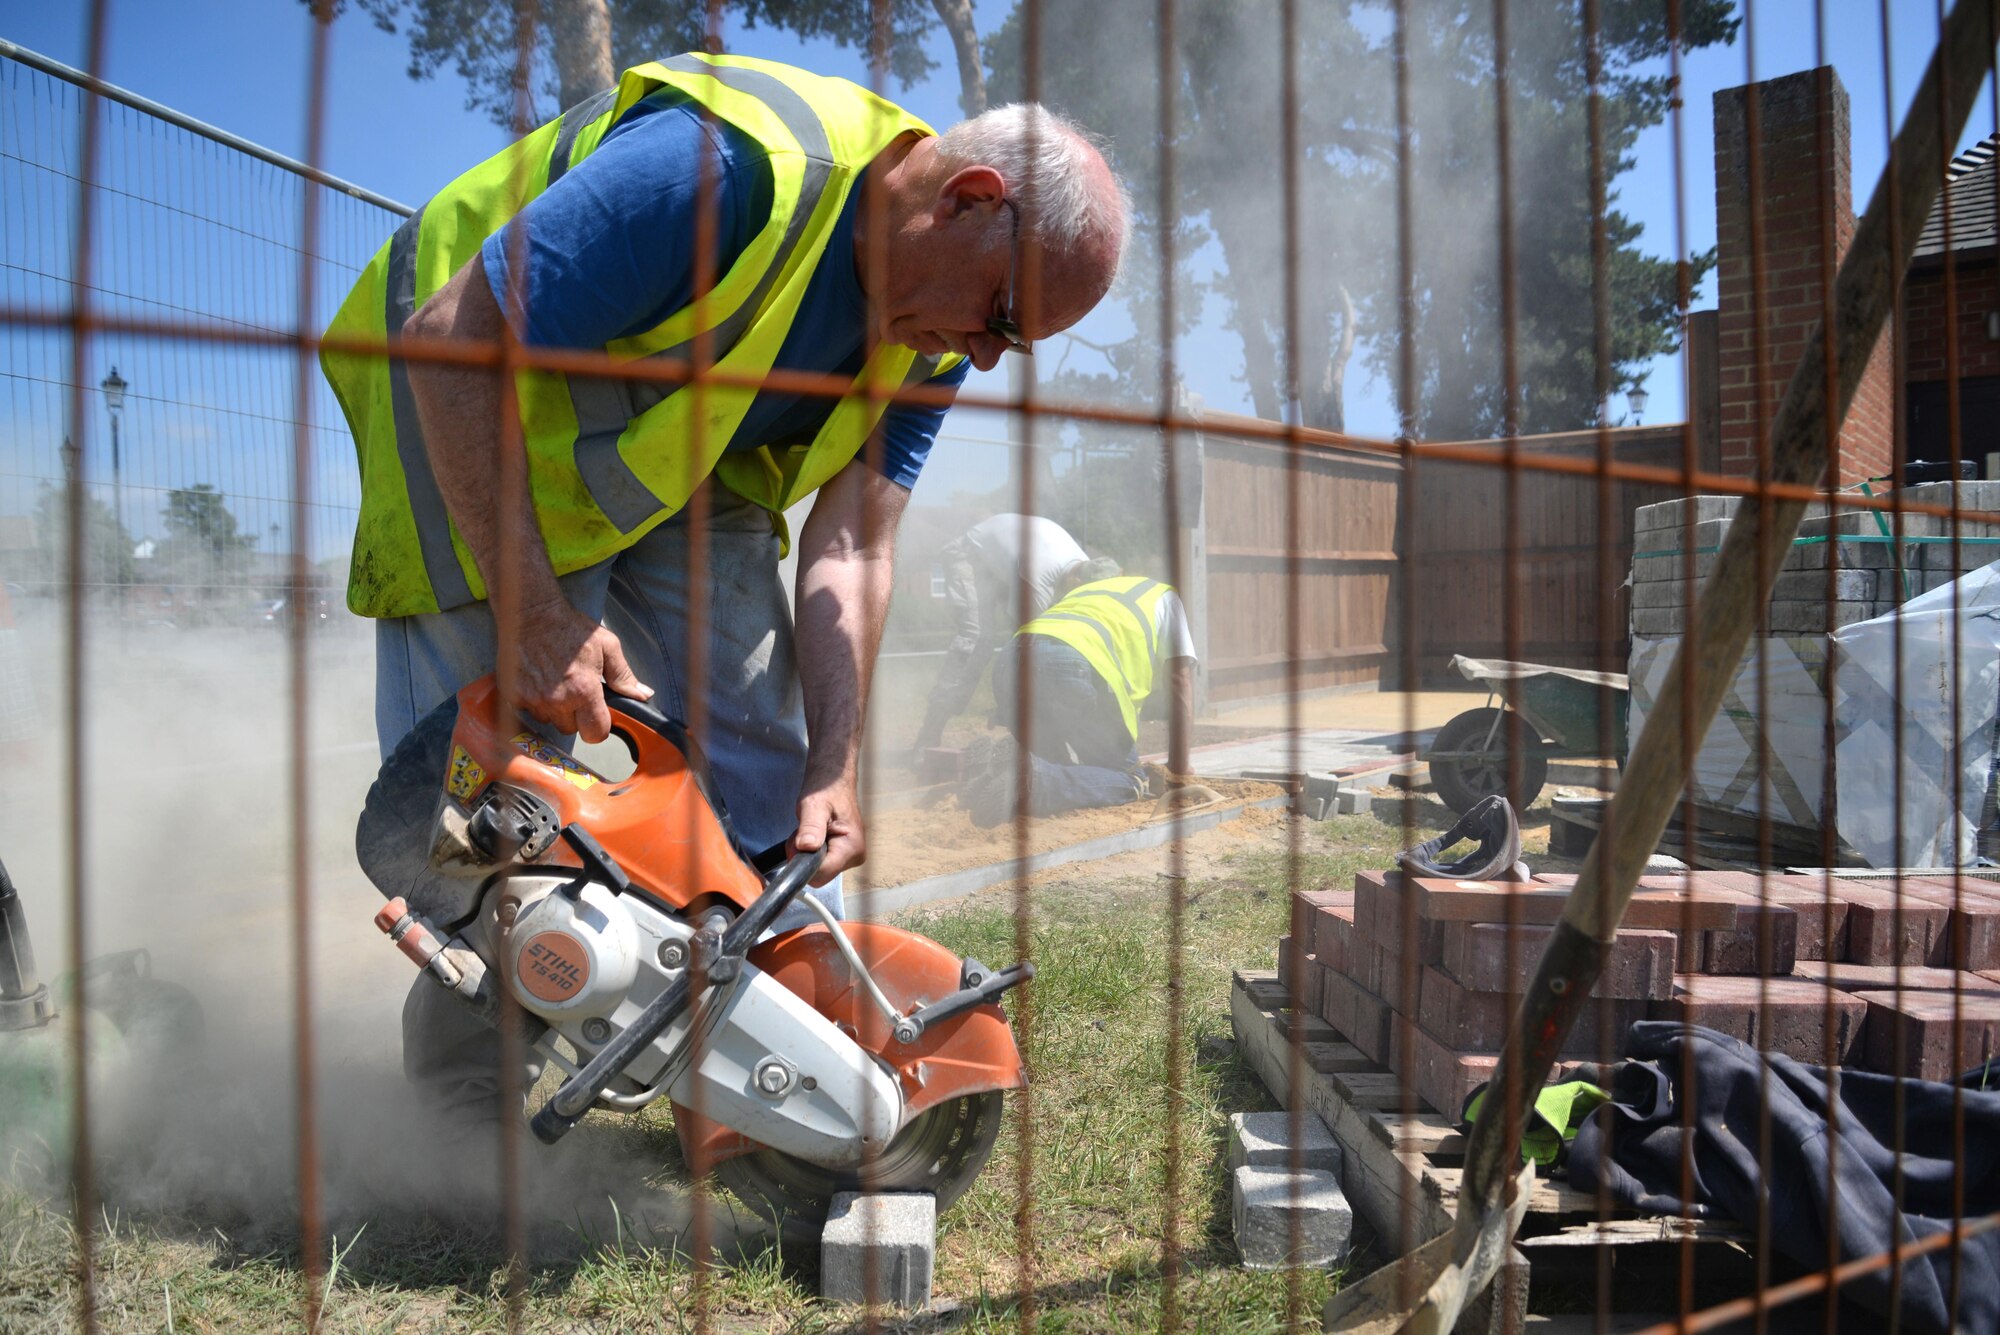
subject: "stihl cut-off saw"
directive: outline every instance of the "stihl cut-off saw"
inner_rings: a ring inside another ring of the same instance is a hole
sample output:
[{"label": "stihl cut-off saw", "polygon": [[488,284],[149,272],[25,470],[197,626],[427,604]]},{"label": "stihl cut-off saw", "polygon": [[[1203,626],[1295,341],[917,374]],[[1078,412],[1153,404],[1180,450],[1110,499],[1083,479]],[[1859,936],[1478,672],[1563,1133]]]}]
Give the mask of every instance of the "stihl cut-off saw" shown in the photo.
[{"label": "stihl cut-off saw", "polygon": [[[806,888],[823,854],[758,858],[740,845],[698,750],[680,725],[644,702],[608,695],[614,730],[635,764],[629,778],[607,779],[503,711],[490,675],[435,710],[397,746],[369,793],[356,838],[361,865],[389,901],[376,922],[430,978],[496,1027],[509,1022],[567,1076],[530,1120],[537,1138],[553,1144],[593,1108],[630,1113],[666,1097],[689,1164],[704,1163],[753,1210],[793,1237],[818,1231],[834,1193],[858,1189],[934,1192],[941,1209],[962,1193],[984,1165],[999,1131],[1003,1091],[1025,1083],[1022,1061],[998,997],[1034,973],[1027,963],[996,973],[917,934],[880,924],[837,921]],[[795,901],[812,910],[818,923],[771,936],[769,926]]]}]

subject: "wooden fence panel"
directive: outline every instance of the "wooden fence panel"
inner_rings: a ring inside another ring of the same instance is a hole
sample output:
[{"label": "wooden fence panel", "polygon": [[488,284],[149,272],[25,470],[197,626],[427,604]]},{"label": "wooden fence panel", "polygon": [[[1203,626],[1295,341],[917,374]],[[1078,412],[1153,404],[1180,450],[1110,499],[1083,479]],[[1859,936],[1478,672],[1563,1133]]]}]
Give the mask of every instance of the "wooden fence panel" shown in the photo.
[{"label": "wooden fence panel", "polygon": [[[1292,468],[1285,445],[1228,436],[1225,426],[1210,422],[1203,433],[1208,699],[1215,704],[1278,696],[1295,686],[1301,690],[1374,685],[1388,660],[1387,627],[1396,562],[1395,533],[1400,464],[1391,456],[1303,446]],[[1286,581],[1289,503],[1295,486],[1299,507],[1297,562],[1299,574],[1298,671],[1291,675]]]},{"label": "wooden fence panel", "polygon": [[[1633,551],[1633,510],[1680,493],[1677,488],[1530,469],[1516,470],[1510,491],[1502,444],[1480,443],[1491,462],[1445,462],[1418,450],[1408,469],[1392,454],[1306,445],[1289,469],[1287,446],[1229,434],[1227,417],[1210,417],[1202,432],[1204,578],[1198,596],[1206,626],[1208,700],[1220,705],[1281,696],[1289,689],[1393,687],[1402,670],[1401,637],[1412,628],[1418,684],[1459,683],[1447,664],[1457,652],[1623,672],[1628,643],[1625,583]],[[1681,425],[1613,430],[1612,456],[1621,462],[1678,468],[1684,457]],[[1299,643],[1297,673],[1288,673],[1287,512],[1293,487],[1298,494]],[[1596,432],[1526,438],[1522,452],[1592,461],[1600,448]],[[1414,492],[1410,531],[1397,531],[1403,488]],[[1400,599],[1414,600],[1407,621]]]},{"label": "wooden fence panel", "polygon": [[[1414,599],[1415,658],[1420,682],[1457,682],[1448,665],[1453,654],[1522,660],[1618,672],[1625,671],[1629,601],[1625,586],[1633,552],[1633,511],[1679,494],[1679,489],[1578,474],[1519,469],[1510,488],[1503,445],[1493,443],[1490,463],[1443,462],[1418,452],[1402,482],[1413,494],[1411,531],[1399,535],[1406,595]],[[1612,457],[1621,462],[1678,468],[1683,460],[1682,427],[1673,424],[1611,431]],[[1598,458],[1598,435],[1588,432],[1525,439],[1519,443],[1523,454],[1590,460]]]}]

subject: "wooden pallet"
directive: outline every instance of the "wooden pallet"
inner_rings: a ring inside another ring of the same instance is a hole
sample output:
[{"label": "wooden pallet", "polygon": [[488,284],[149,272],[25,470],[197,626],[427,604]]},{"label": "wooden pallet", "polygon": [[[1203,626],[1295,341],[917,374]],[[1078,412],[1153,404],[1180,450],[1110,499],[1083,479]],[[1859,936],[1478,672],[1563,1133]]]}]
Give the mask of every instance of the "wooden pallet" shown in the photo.
[{"label": "wooden pallet", "polygon": [[[1322,1019],[1291,1012],[1289,998],[1273,971],[1237,971],[1231,995],[1232,1020],[1239,1052],[1280,1104],[1293,1105],[1291,1029],[1301,1029],[1299,1104],[1322,1119],[1343,1148],[1342,1186],[1392,1254],[1400,1254],[1452,1228],[1463,1169],[1464,1139],[1454,1121],[1420,1104],[1391,1071],[1371,1061]],[[1645,1261],[1673,1263],[1690,1242],[1705,1248],[1696,1269],[1720,1280],[1741,1273],[1752,1233],[1736,1224],[1605,1213],[1597,1197],[1544,1178],[1536,1183],[1511,1264],[1496,1282],[1514,1313],[1503,1321],[1497,1309],[1480,1324],[1520,1331],[1534,1283],[1547,1279],[1574,1283],[1580,1264],[1594,1264],[1598,1246],[1618,1247],[1622,1268]]]}]

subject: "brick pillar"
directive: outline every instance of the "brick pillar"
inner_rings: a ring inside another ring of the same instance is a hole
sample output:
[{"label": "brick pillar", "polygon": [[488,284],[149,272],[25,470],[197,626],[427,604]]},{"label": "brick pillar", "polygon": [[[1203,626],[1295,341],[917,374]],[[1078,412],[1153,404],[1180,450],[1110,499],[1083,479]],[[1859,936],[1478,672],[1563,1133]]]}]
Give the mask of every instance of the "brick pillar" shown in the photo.
[{"label": "brick pillar", "polygon": [[1714,310],[1690,311],[1684,327],[1687,371],[1686,399],[1688,420],[1693,424],[1697,441],[1699,467],[1705,471],[1720,472],[1721,426],[1721,367],[1718,342],[1718,312]]},{"label": "brick pillar", "polygon": [[[1808,349],[1824,308],[1821,260],[1823,208],[1831,205],[1836,268],[1855,232],[1851,177],[1848,98],[1831,66],[1717,92],[1714,101],[1721,407],[1720,470],[1747,476],[1757,472],[1759,399],[1753,322],[1761,315],[1765,329],[1762,409],[1766,424],[1775,416],[1796,363]],[[1878,343],[1842,430],[1836,486],[1890,473],[1893,451],[1892,341],[1886,334]],[[1759,175],[1754,185],[1763,239],[1760,303],[1755,295],[1759,276],[1753,266],[1750,95],[1756,93]]]}]

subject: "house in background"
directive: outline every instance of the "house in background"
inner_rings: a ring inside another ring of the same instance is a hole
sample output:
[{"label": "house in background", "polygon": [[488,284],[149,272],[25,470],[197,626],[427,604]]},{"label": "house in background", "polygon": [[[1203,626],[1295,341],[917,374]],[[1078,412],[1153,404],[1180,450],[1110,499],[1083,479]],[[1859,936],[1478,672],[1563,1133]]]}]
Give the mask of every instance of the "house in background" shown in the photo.
[{"label": "house in background", "polygon": [[[2000,250],[1996,250],[1996,189],[2000,189],[1996,158],[2000,135],[1995,134],[1952,161],[1943,197],[1921,236],[1906,281],[1903,304],[1906,356],[1905,379],[1907,454],[1912,460],[1946,460],[1950,457],[1949,385],[1952,379],[1949,355],[1956,353],[1960,457],[1979,465],[1981,478],[2000,479]],[[1948,348],[1947,329],[1955,315],[1956,348]]]},{"label": "house in background", "polygon": [[[1746,475],[1755,471],[1760,416],[1768,423],[1824,312],[1822,240],[1831,231],[1836,266],[1854,237],[1856,218],[1852,186],[1848,97],[1832,67],[1824,67],[1716,93],[1714,118],[1717,215],[1717,309],[1690,317],[1689,407],[1706,468]],[[1904,460],[1946,462],[1951,454],[1948,408],[1950,383],[1958,382],[1959,456],[1985,478],[1999,478],[2000,442],[2000,266],[1996,266],[1996,151],[2000,136],[1992,136],[1945,165],[1945,188],[1917,242],[1897,317],[1876,347],[1841,434],[1837,486],[1894,475],[1900,419]],[[1755,364],[1756,321],[1761,315],[1766,356],[1760,376]],[[1750,244],[1753,217],[1763,230],[1761,265]]]}]

